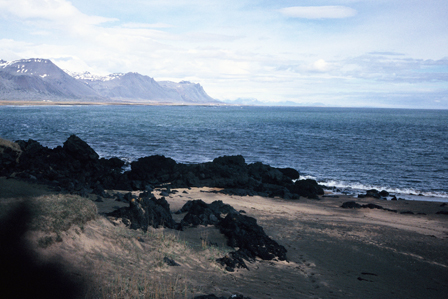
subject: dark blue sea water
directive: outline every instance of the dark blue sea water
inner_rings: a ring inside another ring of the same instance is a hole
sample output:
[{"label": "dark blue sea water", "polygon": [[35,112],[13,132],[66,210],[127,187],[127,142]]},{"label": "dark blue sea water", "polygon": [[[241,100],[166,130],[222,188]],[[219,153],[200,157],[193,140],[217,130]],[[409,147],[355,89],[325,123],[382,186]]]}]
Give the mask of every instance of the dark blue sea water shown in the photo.
[{"label": "dark blue sea water", "polygon": [[377,188],[403,194],[423,194],[427,196],[436,196],[434,200],[448,200],[448,110],[428,110],[278,107],[155,106],[1,106],[0,111],[0,137],[11,140],[34,139],[46,146],[53,147],[60,145],[72,134],[76,134],[90,145],[103,157],[116,156],[129,161],[148,155],[161,154],[172,158],[179,162],[195,163],[209,161],[221,155],[243,155],[248,163],[258,161],[278,167],[294,167],[305,177],[312,177],[329,186],[360,189]]}]

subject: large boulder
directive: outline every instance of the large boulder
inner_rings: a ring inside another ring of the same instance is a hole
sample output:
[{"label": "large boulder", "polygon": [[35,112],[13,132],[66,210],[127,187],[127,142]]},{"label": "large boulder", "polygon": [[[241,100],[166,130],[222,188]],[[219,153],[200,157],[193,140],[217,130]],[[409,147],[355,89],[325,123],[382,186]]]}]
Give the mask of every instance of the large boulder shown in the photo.
[{"label": "large boulder", "polygon": [[225,204],[221,201],[215,201],[210,204],[205,203],[201,200],[194,200],[192,201],[188,201],[177,213],[182,213],[187,212],[181,222],[182,227],[188,226],[207,225],[215,225],[219,223],[222,219],[221,214],[227,214],[230,212],[236,212],[234,208],[227,204]]},{"label": "large boulder", "polygon": [[236,247],[250,258],[254,259],[258,257],[264,260],[270,260],[277,258],[280,260],[286,260],[286,254],[287,250],[281,245],[267,236],[262,227],[258,225],[256,219],[236,212],[231,212],[217,225],[220,230],[228,239],[228,245],[232,247]]},{"label": "large boulder", "polygon": [[278,168],[279,172],[280,171],[286,176],[292,180],[296,180],[300,178],[300,174],[299,173],[296,169],[290,168]]},{"label": "large boulder", "polygon": [[279,169],[263,164],[259,162],[248,165],[250,176],[261,183],[268,184],[284,185],[286,183],[291,183],[291,179],[283,174]]},{"label": "large boulder", "polygon": [[162,155],[154,155],[141,158],[131,163],[130,177],[135,180],[139,180],[154,183],[163,183],[171,181],[173,177],[177,163],[172,159],[166,157]]},{"label": "large boulder", "polygon": [[205,169],[207,174],[203,173],[205,176],[210,178],[211,187],[212,186],[224,188],[236,188],[247,185],[248,179],[249,179],[247,165],[244,158],[240,155],[235,156],[226,156],[215,158],[212,163],[209,163]]},{"label": "large boulder", "polygon": [[66,152],[77,160],[84,161],[95,160],[99,159],[99,155],[84,141],[75,135],[71,135],[64,143],[63,148]]},{"label": "large boulder", "polygon": [[228,253],[228,254],[221,258],[216,259],[216,261],[220,264],[225,267],[226,270],[230,272],[234,272],[236,267],[237,268],[243,268],[248,269],[247,264],[246,266],[245,260],[254,260],[249,257],[242,251],[238,250],[240,251],[232,252]]},{"label": "large boulder", "polygon": [[164,198],[156,199],[151,193],[143,194],[137,199],[132,198],[128,207],[124,207],[107,214],[109,216],[125,219],[130,222],[130,229],[141,229],[146,232],[149,226],[156,228],[161,226],[173,229],[177,228],[177,225],[172,218],[168,202]]},{"label": "large boulder", "polygon": [[314,199],[318,199],[319,194],[320,195],[324,195],[324,190],[318,184],[315,180],[309,179],[305,179],[307,180],[298,180],[292,185],[291,185],[289,189],[291,193],[310,198]]}]

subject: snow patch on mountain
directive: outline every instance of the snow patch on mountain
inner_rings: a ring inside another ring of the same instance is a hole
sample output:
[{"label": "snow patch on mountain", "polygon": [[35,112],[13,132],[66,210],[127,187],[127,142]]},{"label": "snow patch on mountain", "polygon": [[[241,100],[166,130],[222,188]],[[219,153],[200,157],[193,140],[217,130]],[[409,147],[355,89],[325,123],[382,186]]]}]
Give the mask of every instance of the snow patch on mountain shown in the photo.
[{"label": "snow patch on mountain", "polygon": [[8,62],[2,62],[0,69],[0,99],[29,100],[70,100],[74,99],[82,101],[88,100],[105,99],[89,86],[88,86],[70,76],[48,59],[32,58],[30,59],[24,59]]},{"label": "snow patch on mountain", "polygon": [[67,100],[76,99],[80,101],[117,101],[140,102],[175,103],[218,103],[220,102],[208,96],[201,85],[185,81],[177,83],[168,81],[156,82],[153,78],[133,72],[125,73],[116,73],[103,76],[95,75],[89,72],[77,73],[62,70],[48,59],[32,58],[8,62],[0,59],[0,100]]},{"label": "snow patch on mountain", "polygon": [[106,75],[107,76],[96,75],[89,72],[83,72],[81,73],[77,72],[73,72],[66,70],[64,70],[65,72],[74,78],[78,80],[81,80],[87,83],[89,81],[104,81],[102,82],[113,80],[119,78],[120,78],[126,74],[123,73],[117,73]]}]

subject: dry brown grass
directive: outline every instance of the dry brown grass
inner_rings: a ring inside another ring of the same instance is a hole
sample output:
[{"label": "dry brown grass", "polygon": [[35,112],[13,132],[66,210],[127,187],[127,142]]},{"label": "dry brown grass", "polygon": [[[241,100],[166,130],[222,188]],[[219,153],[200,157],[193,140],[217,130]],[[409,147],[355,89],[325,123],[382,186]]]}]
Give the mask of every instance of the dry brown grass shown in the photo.
[{"label": "dry brown grass", "polygon": [[68,230],[71,226],[75,225],[81,228],[89,221],[95,219],[97,216],[97,209],[95,204],[88,199],[76,195],[64,194],[54,194],[50,195],[44,195],[31,200],[28,202],[32,205],[34,217],[31,226],[31,230],[39,230],[45,232],[50,232],[59,233]]},{"label": "dry brown grass", "polygon": [[151,278],[147,275],[140,275],[126,276],[117,274],[109,280],[100,282],[95,288],[90,289],[85,298],[102,298],[107,299],[131,298],[170,299],[189,298],[191,292],[187,283],[177,278],[165,280]]},{"label": "dry brown grass", "polygon": [[0,138],[0,153],[3,153],[4,148],[10,147],[13,151],[20,152],[21,152],[20,146],[16,143],[5,139]]}]

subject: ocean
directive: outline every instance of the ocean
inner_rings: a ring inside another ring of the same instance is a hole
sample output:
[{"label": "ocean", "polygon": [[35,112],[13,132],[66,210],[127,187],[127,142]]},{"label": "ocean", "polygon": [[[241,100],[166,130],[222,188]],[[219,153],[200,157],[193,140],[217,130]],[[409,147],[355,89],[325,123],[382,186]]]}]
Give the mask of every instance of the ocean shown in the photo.
[{"label": "ocean", "polygon": [[62,144],[73,133],[85,141],[102,157],[118,157],[129,162],[148,155],[161,154],[183,163],[194,163],[210,161],[217,157],[225,155],[243,155],[248,163],[259,161],[277,167],[291,167],[298,170],[303,178],[312,178],[327,186],[336,187],[343,193],[353,193],[374,188],[391,192],[403,198],[437,201],[448,201],[448,110],[417,110],[395,109],[283,107],[194,106],[73,106],[0,106],[0,137],[8,140],[33,139],[48,147],[55,147]]}]

